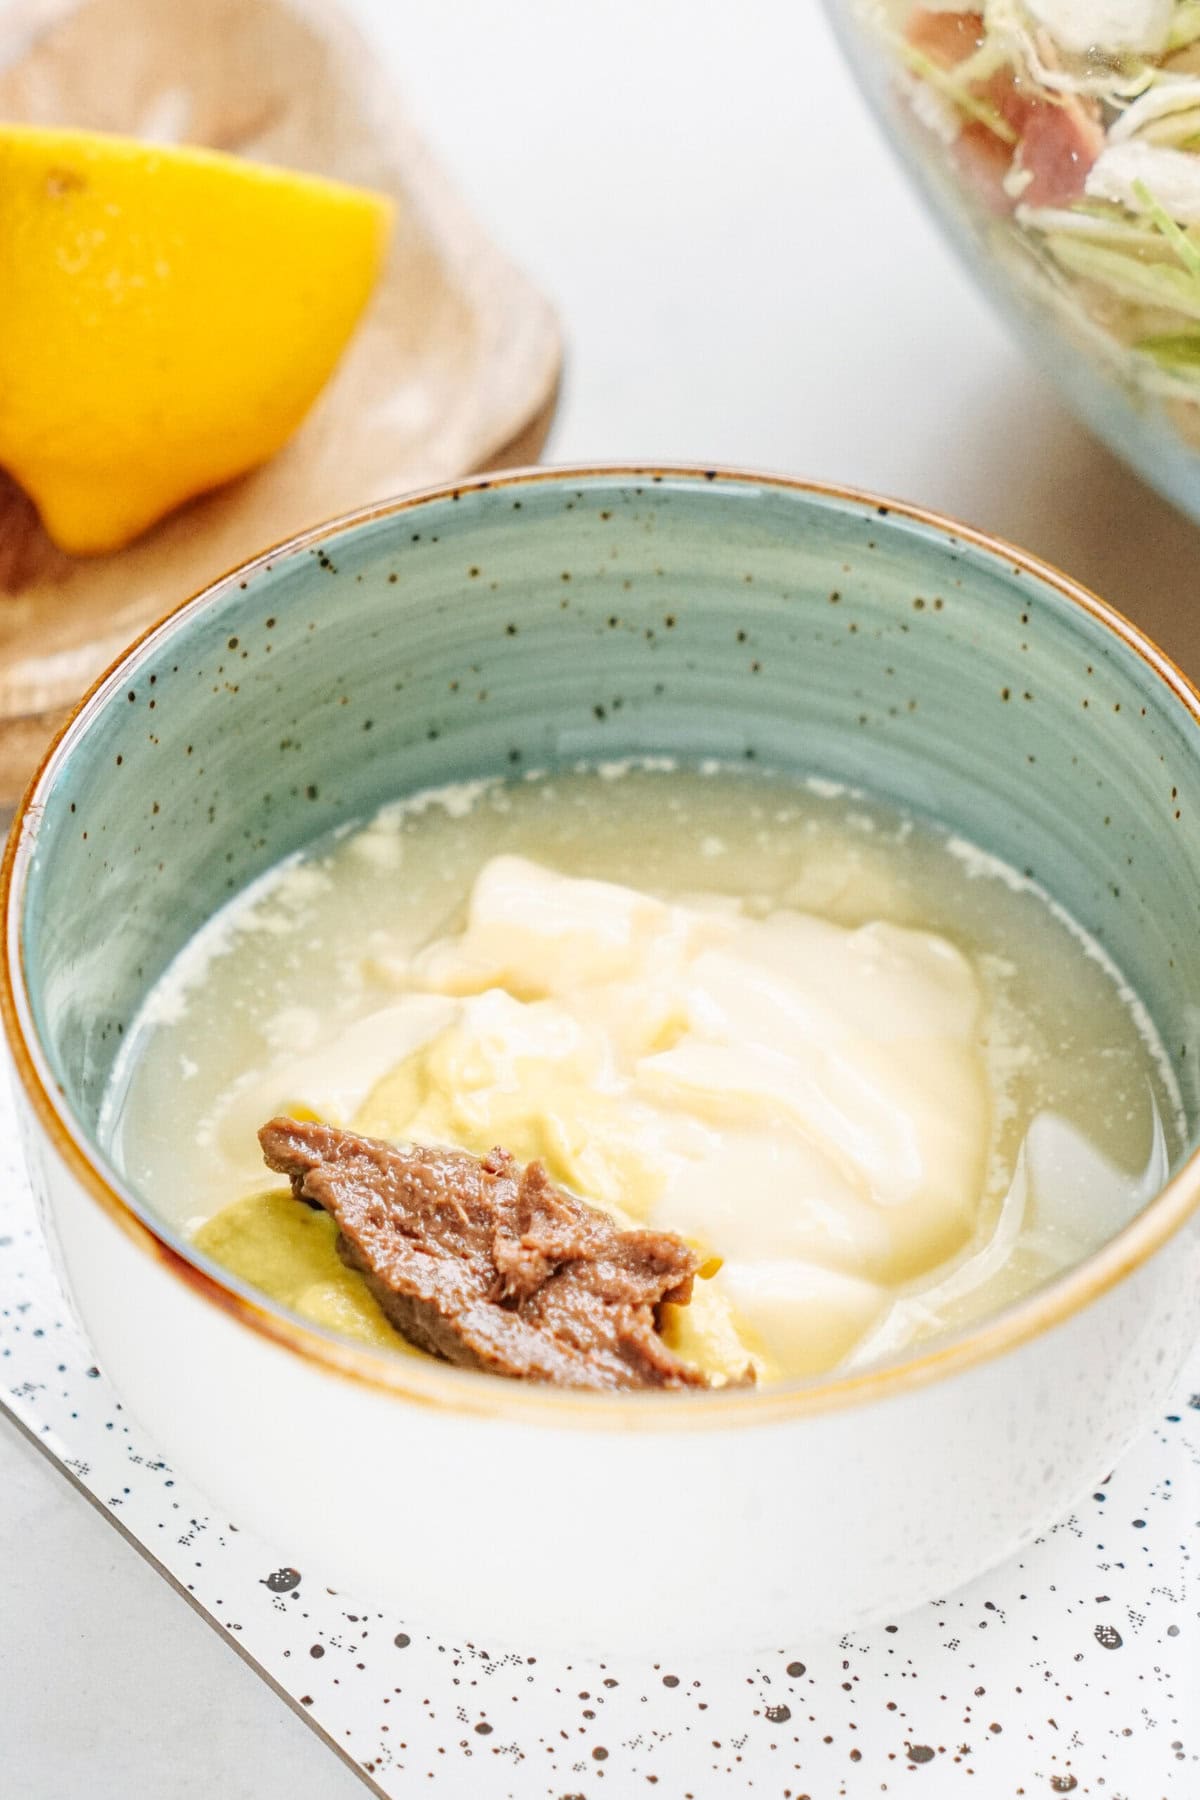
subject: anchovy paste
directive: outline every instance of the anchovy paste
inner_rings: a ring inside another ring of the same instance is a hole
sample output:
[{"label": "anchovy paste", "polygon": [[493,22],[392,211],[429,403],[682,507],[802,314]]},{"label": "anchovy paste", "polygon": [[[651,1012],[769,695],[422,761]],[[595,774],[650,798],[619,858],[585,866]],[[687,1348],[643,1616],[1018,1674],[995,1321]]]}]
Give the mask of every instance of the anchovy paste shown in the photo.
[{"label": "anchovy paste", "polygon": [[687,1304],[700,1258],[670,1231],[619,1228],[608,1215],[554,1185],[540,1161],[521,1167],[501,1149],[482,1159],[450,1148],[404,1147],[324,1125],[277,1116],[258,1132],[267,1166],[290,1179],[296,1198],[330,1213],[339,1228],[338,1248],[344,1262],[361,1274],[389,1320],[411,1343],[449,1362],[514,1378],[589,1389],[706,1387],[709,1377],[674,1354],[657,1330],[660,1303]]}]

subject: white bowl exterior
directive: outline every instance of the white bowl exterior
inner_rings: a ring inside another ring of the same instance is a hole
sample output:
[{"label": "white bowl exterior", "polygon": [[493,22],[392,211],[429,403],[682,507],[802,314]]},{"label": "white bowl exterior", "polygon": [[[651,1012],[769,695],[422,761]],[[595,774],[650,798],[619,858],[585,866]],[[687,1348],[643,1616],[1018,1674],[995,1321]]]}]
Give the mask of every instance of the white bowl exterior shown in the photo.
[{"label": "white bowl exterior", "polygon": [[336,1374],[271,1341],[199,1295],[98,1205],[60,1155],[24,1093],[17,1094],[36,1183],[52,1213],[70,1289],[99,1361],[148,1435],[240,1525],[262,1534],[276,1556],[365,1604],[393,1606],[402,1619],[475,1644],[648,1654],[768,1649],[894,1615],[991,1567],[1065,1513],[1162,1406],[1200,1326],[1200,1233],[1196,1221],[1091,1304],[1010,1351],[861,1403],[756,1425],[623,1431],[525,1423],[417,1402]]}]

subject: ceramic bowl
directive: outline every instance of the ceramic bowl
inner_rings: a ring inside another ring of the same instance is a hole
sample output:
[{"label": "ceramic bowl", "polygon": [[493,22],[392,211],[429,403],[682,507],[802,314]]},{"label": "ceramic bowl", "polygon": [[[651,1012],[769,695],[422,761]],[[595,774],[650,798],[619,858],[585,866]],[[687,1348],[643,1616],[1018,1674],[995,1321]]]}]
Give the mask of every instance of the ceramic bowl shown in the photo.
[{"label": "ceramic bowl", "polygon": [[20,811],[6,855],[6,1007],[30,1168],[43,1219],[96,1356],[155,1442],[236,1522],[264,1533],[279,1557],[364,1600],[470,1641],[620,1650],[763,1648],[907,1608],[995,1564],[1071,1507],[1161,1406],[1200,1325],[1199,1161],[1186,1159],[1148,1208],[1095,1255],[993,1318],[888,1366],[775,1388],[704,1395],[585,1395],[538,1388],[349,1345],[275,1308],[198,1255],[105,1160],[96,1121],[117,1046],[149,985],[214,908],[280,857],[403,792],[461,777],[637,753],[730,759],[837,777],[944,821],[1038,878],[1111,952],[1151,1009],[1174,1062],[1192,1132],[1200,1121],[1196,1004],[1200,991],[1200,699],[1160,653],[1100,602],[1030,558],[937,517],[851,493],[717,471],[574,470],[509,475],[372,508],[271,551],[186,604],[140,641],[86,699],[49,753]]}]

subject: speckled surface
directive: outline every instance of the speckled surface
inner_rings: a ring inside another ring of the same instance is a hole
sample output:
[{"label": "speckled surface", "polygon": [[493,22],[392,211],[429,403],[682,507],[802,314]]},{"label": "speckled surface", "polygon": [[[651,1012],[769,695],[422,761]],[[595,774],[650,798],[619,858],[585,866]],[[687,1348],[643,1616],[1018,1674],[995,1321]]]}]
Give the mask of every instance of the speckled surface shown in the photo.
[{"label": "speckled surface", "polygon": [[941,1602],[839,1641],[810,1642],[799,1603],[793,1640],[760,1660],[571,1662],[529,1651],[491,1656],[487,1644],[454,1645],[423,1634],[410,1621],[328,1593],[317,1570],[293,1568],[286,1543],[266,1544],[237,1530],[153,1452],[98,1369],[57,1288],[21,1166],[5,1068],[0,1086],[0,1402],[45,1452],[384,1796],[430,1791],[489,1800],[571,1800],[657,1791],[678,1800],[741,1791],[798,1800],[909,1792],[929,1797],[974,1792],[990,1800],[1071,1792],[1114,1800],[1192,1800],[1200,1791],[1200,1592],[1191,1557],[1200,1523],[1200,1358],[1195,1359],[1170,1409],[1092,1497],[1020,1558]]},{"label": "speckled surface", "polygon": [[1200,1119],[1200,1072],[1184,1047],[1195,1025],[1185,996],[1200,985],[1194,902],[1200,859],[1192,826],[1200,810],[1193,721],[1143,655],[1062,593],[1056,581],[955,527],[908,514],[903,507],[733,472],[544,471],[472,484],[359,521],[248,566],[179,614],[104,684],[57,751],[25,898],[23,936],[37,1022],[68,1104],[93,1123],[122,1032],[148,986],[215,907],[282,857],[395,796],[451,780],[644,754],[718,760],[813,773],[866,788],[958,831],[1041,881],[1113,956],[1154,1014],[1191,1112]]}]

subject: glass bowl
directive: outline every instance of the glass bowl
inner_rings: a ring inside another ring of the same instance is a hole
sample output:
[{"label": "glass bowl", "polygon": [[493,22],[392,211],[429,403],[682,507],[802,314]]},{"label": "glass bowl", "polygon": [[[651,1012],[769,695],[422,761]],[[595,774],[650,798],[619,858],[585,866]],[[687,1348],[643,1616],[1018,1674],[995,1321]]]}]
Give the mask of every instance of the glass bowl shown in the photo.
[{"label": "glass bowl", "polygon": [[900,157],[972,269],[1078,414],[1113,450],[1178,505],[1200,520],[1200,4],[1195,0],[983,0],[973,9],[943,0],[825,0],[836,34]]}]

